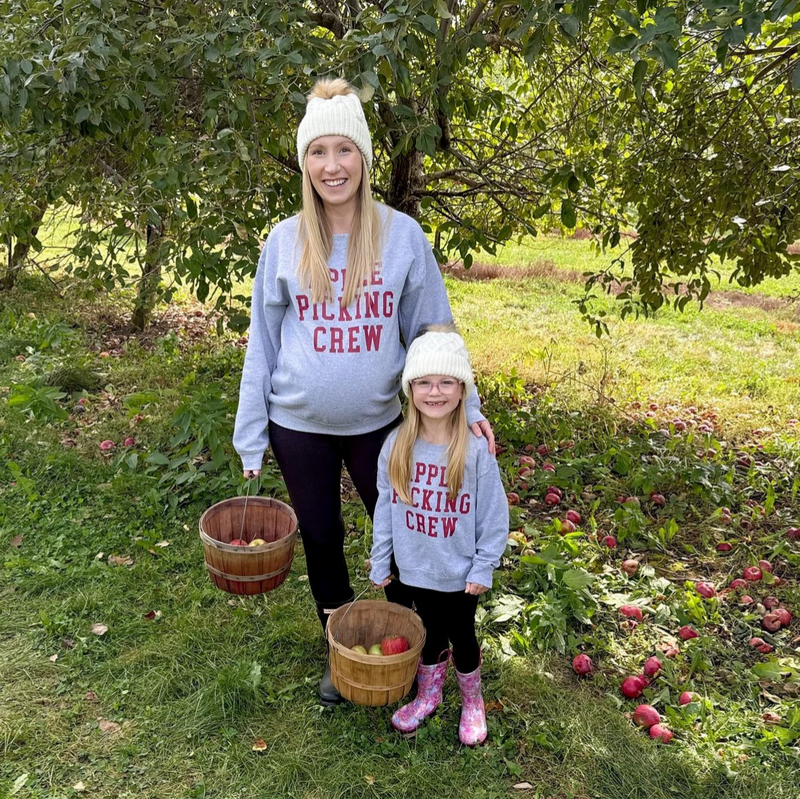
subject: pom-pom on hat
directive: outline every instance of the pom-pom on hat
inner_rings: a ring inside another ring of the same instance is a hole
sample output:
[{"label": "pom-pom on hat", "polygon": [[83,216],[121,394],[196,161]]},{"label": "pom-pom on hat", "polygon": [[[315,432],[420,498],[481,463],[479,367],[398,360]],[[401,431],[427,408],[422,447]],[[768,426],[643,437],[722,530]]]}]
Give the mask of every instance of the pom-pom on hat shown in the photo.
[{"label": "pom-pom on hat", "polygon": [[430,327],[412,342],[408,349],[405,366],[402,377],[402,387],[407,396],[411,395],[411,381],[429,375],[439,375],[453,377],[463,381],[467,396],[474,388],[474,380],[468,352],[464,341],[452,325]]},{"label": "pom-pom on hat", "polygon": [[370,133],[359,97],[347,81],[340,79],[323,79],[318,81],[308,98],[306,113],[298,128],[297,139],[298,160],[302,170],[308,146],[319,137],[338,135],[351,139],[364,156],[368,170],[372,170],[373,154]]}]

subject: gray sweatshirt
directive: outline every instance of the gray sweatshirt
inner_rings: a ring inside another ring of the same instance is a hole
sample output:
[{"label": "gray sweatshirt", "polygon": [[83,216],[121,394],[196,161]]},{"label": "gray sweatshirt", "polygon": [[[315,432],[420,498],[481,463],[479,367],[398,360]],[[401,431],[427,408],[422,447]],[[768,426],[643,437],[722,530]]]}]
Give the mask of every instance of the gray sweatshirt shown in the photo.
[{"label": "gray sweatshirt", "polygon": [[[346,263],[348,234],[334,234],[329,266],[335,297],[331,303],[314,303],[295,275],[301,247],[297,241],[298,216],[279,222],[270,233],[261,255],[254,284],[249,341],[242,375],[233,442],[246,470],[259,469],[268,444],[268,420],[295,431],[352,436],[373,431],[391,423],[400,414],[399,388],[406,353],[400,337],[409,344],[423,326],[453,321],[444,284],[429,242],[418,223],[405,214],[380,206],[384,227],[384,252],[363,294],[347,309],[341,303]],[[476,391],[467,398],[467,416],[470,423],[483,420]]]},{"label": "gray sweatshirt", "polygon": [[462,487],[454,501],[448,500],[446,476],[446,445],[434,445],[418,439],[414,446],[411,486],[412,505],[406,505],[397,495],[388,480],[388,457],[397,434],[394,430],[387,438],[380,455],[378,477],[379,497],[375,511],[370,580],[378,585],[389,576],[391,554],[395,557],[401,581],[409,585],[446,592],[464,591],[467,581],[491,587],[493,570],[498,566],[507,542],[509,522],[508,505],[496,460],[488,451],[485,439],[470,436]]}]

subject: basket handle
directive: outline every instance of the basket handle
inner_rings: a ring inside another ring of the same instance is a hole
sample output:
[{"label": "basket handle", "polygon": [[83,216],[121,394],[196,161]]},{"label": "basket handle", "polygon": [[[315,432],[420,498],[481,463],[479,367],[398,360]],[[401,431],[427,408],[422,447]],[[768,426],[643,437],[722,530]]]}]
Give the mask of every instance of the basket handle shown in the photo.
[{"label": "basket handle", "polygon": [[[245,501],[243,509],[241,526],[240,528],[239,539],[241,539],[245,524],[246,513],[249,496],[250,492],[250,488],[252,481],[252,477],[247,479],[247,491],[245,497]],[[260,473],[256,479],[260,481]]]},{"label": "basket handle", "polygon": [[[346,616],[355,603],[371,588],[371,584],[369,582],[366,587],[356,596],[350,601],[349,606],[345,612],[342,617],[342,622]],[[333,641],[339,642],[336,638],[332,635]]]}]

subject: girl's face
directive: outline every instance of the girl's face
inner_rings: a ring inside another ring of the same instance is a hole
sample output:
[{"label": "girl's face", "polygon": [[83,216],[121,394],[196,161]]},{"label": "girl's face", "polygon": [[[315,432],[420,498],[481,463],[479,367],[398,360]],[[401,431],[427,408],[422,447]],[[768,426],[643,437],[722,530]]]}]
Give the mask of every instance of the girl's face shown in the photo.
[{"label": "girl's face", "polygon": [[324,136],[313,141],[308,147],[305,163],[313,186],[322,199],[324,206],[342,209],[352,204],[354,211],[363,171],[362,155],[357,146],[348,138],[339,136]]},{"label": "girl's face", "polygon": [[448,417],[457,407],[463,396],[464,391],[462,383],[454,377],[439,375],[428,375],[411,381],[412,397],[415,406],[422,415],[432,420],[436,420]]}]

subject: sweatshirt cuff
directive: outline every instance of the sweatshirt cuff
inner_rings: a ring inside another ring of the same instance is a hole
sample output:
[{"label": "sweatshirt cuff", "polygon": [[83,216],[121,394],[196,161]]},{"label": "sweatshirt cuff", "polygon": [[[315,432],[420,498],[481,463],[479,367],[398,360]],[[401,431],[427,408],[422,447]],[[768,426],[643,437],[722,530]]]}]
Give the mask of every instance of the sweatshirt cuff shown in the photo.
[{"label": "sweatshirt cuff", "polygon": [[493,572],[494,570],[491,565],[481,564],[479,565],[474,565],[466,579],[466,583],[474,583],[485,586],[491,590],[493,583]]},{"label": "sweatshirt cuff", "polygon": [[369,579],[374,584],[379,584],[390,576],[390,564],[386,563],[385,565],[377,565],[373,564],[371,570]]},{"label": "sweatshirt cuff", "polygon": [[242,463],[242,467],[244,471],[261,470],[264,452],[257,452],[255,453],[241,453],[240,456]]}]

